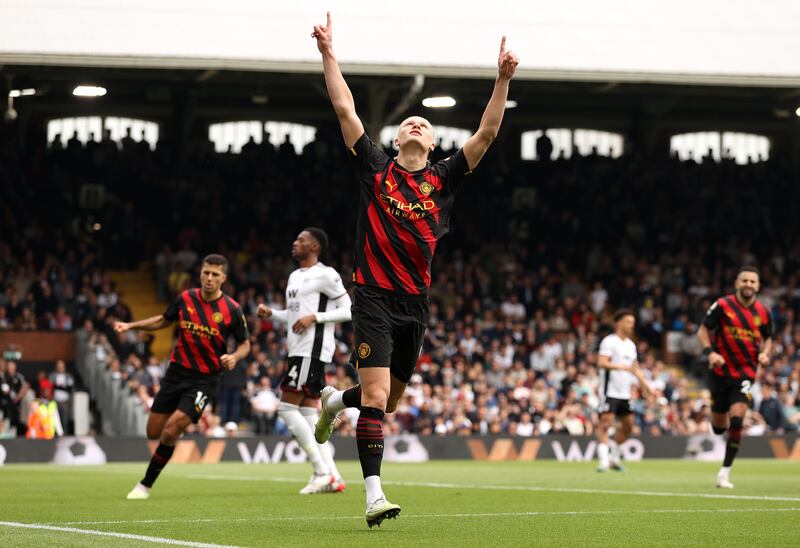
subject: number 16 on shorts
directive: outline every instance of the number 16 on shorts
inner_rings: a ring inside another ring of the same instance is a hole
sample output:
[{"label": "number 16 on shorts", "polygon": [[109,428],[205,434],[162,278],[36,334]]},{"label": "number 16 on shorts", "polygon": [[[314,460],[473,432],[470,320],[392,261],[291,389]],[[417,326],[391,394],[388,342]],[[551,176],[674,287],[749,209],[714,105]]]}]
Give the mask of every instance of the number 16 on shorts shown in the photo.
[{"label": "number 16 on shorts", "polygon": [[195,401],[194,403],[196,412],[201,414],[207,403],[208,396],[201,391],[197,391]]}]

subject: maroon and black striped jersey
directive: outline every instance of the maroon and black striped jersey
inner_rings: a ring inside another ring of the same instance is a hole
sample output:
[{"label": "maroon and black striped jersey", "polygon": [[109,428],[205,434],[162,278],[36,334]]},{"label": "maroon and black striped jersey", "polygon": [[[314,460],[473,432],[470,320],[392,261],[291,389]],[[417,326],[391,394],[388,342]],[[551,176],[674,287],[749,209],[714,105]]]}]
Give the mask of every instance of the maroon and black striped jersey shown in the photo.
[{"label": "maroon and black striped jersey", "polygon": [[763,340],[771,338],[773,327],[769,311],[757,300],[749,308],[741,305],[734,294],[718,298],[710,307],[703,322],[707,329],[713,333],[712,343],[714,350],[723,356],[725,364],[712,370],[716,376],[754,380],[758,366],[758,358]]},{"label": "maroon and black striped jersey", "polygon": [[183,291],[174,302],[169,305],[163,315],[166,320],[177,323],[177,341],[170,355],[170,361],[190,370],[208,375],[214,375],[220,373],[222,369],[219,357],[227,353],[227,343],[230,336],[234,337],[237,343],[242,343],[250,337],[243,311],[237,302],[224,294],[216,300],[207,302],[202,299],[200,289],[196,288]]},{"label": "maroon and black striped jersey", "polygon": [[438,240],[449,231],[450,211],[456,194],[469,170],[467,162],[462,150],[433,165],[429,163],[421,170],[410,172],[402,168],[379,147],[373,143],[365,133],[360,137],[351,150],[358,171],[360,194],[356,235],[353,280],[356,284],[374,286],[399,293],[414,295],[427,294],[431,280],[431,264]]}]

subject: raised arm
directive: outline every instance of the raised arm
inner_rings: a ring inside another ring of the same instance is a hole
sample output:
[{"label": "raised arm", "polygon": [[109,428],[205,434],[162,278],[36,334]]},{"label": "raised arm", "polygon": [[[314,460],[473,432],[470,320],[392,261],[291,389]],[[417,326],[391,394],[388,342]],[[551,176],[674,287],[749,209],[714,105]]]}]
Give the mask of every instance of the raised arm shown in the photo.
[{"label": "raised arm", "polygon": [[476,133],[465,142],[463,149],[470,171],[476,167],[497,135],[503,118],[509,87],[509,83],[515,72],[519,59],[513,52],[505,50],[506,37],[502,36],[500,51],[498,59],[498,73],[492,95],[487,105]]},{"label": "raised arm", "polygon": [[330,12],[327,12],[327,26],[315,25],[311,36],[316,39],[318,48],[322,56],[325,79],[328,93],[340,124],[345,144],[348,148],[352,148],[364,132],[364,127],[356,112],[353,96],[341,72],[333,51],[332,40],[332,24]]}]

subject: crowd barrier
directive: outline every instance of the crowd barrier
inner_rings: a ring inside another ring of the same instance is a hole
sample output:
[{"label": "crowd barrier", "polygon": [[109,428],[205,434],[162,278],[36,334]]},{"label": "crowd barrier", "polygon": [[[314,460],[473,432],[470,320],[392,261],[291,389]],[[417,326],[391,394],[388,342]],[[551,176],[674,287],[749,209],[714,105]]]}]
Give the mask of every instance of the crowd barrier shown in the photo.
[{"label": "crowd barrier", "polygon": [[[409,435],[388,436],[385,441],[384,460],[388,462],[423,462],[440,459],[456,459],[498,461],[515,461],[554,460],[564,462],[590,461],[596,458],[596,442],[593,438],[555,435],[535,438],[437,436]],[[0,440],[0,464],[29,463],[80,464],[101,464],[109,462],[138,462],[148,460],[157,443],[138,437],[92,437],[84,436],[42,440],[8,439]],[[301,463],[306,461],[305,453],[292,438],[277,436],[240,438],[233,437],[220,439],[187,437],[180,441],[171,461],[177,463],[200,463],[239,462],[251,464],[265,464],[282,462]],[[644,437],[627,440],[621,448],[624,459],[631,462],[647,459],[681,459],[719,462],[724,458],[725,444],[723,437],[711,435],[696,435],[688,437]],[[800,460],[800,435],[745,437],[738,455],[745,458],[768,458]],[[331,441],[337,458],[347,460],[358,458],[354,439],[333,437]]]}]

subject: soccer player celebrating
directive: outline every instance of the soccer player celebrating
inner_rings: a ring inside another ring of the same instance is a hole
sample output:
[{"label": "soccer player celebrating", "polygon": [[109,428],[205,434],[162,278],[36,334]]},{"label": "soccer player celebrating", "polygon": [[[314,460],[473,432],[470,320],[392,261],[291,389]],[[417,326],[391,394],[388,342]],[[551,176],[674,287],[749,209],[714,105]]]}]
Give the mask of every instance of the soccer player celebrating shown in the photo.
[{"label": "soccer player celebrating", "polygon": [[[636,346],[632,339],[635,326],[635,316],[631,310],[621,309],[614,314],[615,331],[602,340],[598,351],[597,364],[600,369],[600,394],[599,423],[596,430],[598,461],[597,472],[606,472],[610,468],[618,471],[622,471],[620,448],[632,431],[634,419],[629,403],[631,396],[631,387],[638,383],[643,391],[650,393],[651,389],[638,366]],[[613,426],[615,416],[618,420],[615,439],[616,444],[610,452],[608,430]]]},{"label": "soccer player celebrating", "polygon": [[758,270],[752,267],[742,267],[735,280],[735,294],[720,297],[711,305],[697,333],[712,372],[710,384],[712,399],[712,428],[716,434],[728,433],[724,461],[716,479],[717,487],[730,489],[734,487],[729,478],[730,469],[740,446],[744,418],[752,398],[751,389],[759,365],[767,366],[772,348],[772,323],[770,314],[764,305],[757,300],[760,283]]},{"label": "soccer player celebrating", "polygon": [[360,385],[342,392],[326,386],[322,394],[322,412],[315,432],[318,443],[327,440],[334,426],[338,412],[348,406],[361,409],[356,428],[357,445],[366,488],[366,522],[371,527],[400,514],[400,506],[389,502],[382,491],[380,475],[384,444],[382,422],[385,412],[394,412],[415,367],[421,347],[429,313],[428,291],[431,277],[430,266],[438,240],[448,231],[450,212],[456,194],[464,179],[478,164],[497,134],[503,117],[509,86],[519,61],[516,55],[505,49],[505,36],[501,42],[495,86],[477,131],[454,155],[431,166],[427,157],[434,148],[434,129],[428,120],[414,115],[400,123],[395,140],[400,153],[391,159],[366,134],[356,111],[353,97],[342,75],[333,51],[331,18],[328,12],[327,25],[315,25],[312,35],[322,56],[326,86],[358,175],[359,200],[355,246],[353,319],[355,335],[354,363],[360,374]]},{"label": "soccer player celebrating", "polygon": [[[153,401],[146,429],[148,438],[160,441],[152,457],[144,477],[126,497],[131,500],[148,498],[153,484],[172,456],[177,441],[190,423],[197,423],[209,401],[214,399],[218,391],[219,376],[223,369],[232,370],[238,361],[246,357],[250,350],[249,334],[245,318],[239,304],[222,292],[221,287],[227,278],[227,261],[222,255],[210,254],[203,259],[200,276],[201,287],[183,291],[163,314],[131,323],[115,322],[114,329],[119,335],[129,330],[156,331],[177,322],[178,328],[177,341],[170,354],[170,364]],[[233,336],[238,345],[233,353],[228,353],[228,339]]]},{"label": "soccer player celebrating", "polygon": [[313,431],[318,418],[318,402],[324,383],[324,366],[332,361],[335,346],[334,323],[351,321],[351,301],[337,272],[318,260],[328,245],[327,234],[319,228],[308,227],[299,234],[292,245],[292,255],[300,267],[290,274],[286,289],[286,310],[276,310],[262,304],[258,307],[258,317],[273,318],[288,325],[288,368],[281,385],[282,393],[278,413],[307,455],[313,467],[313,476],[299,494],[310,494],[344,491],[345,485],[334,462],[328,443],[316,444]]}]

